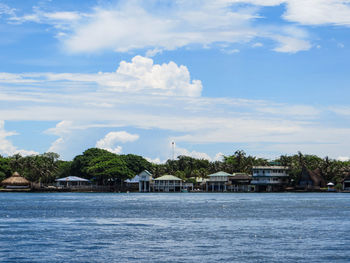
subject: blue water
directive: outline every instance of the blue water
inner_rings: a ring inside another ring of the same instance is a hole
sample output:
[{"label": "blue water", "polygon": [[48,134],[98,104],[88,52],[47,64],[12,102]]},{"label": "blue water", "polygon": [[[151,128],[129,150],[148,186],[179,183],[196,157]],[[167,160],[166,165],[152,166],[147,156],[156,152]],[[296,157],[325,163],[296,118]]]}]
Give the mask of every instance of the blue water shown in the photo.
[{"label": "blue water", "polygon": [[0,262],[198,262],[350,262],[350,194],[325,193],[321,194],[308,193],[244,194],[186,193],[178,194],[138,194],[78,193],[0,193]]}]

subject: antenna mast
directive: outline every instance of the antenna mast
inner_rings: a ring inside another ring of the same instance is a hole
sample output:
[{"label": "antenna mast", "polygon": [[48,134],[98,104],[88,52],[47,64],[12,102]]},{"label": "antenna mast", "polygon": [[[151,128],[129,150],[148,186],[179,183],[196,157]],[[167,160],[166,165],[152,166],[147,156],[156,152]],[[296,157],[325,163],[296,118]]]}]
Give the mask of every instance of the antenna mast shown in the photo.
[{"label": "antenna mast", "polygon": [[175,143],[173,140],[172,145],[172,160],[176,159],[175,158]]}]

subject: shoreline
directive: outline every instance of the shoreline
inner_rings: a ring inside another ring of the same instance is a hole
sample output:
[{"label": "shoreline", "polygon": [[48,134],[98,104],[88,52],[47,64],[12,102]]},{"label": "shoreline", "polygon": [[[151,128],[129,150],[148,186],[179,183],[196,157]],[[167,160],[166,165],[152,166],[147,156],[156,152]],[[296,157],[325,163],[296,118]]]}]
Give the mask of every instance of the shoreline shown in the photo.
[{"label": "shoreline", "polygon": [[143,194],[162,193],[167,194],[171,193],[186,194],[190,193],[193,194],[201,194],[205,193],[210,194],[215,194],[219,193],[224,194],[239,194],[244,193],[248,194],[265,193],[350,193],[350,191],[329,191],[325,190],[313,191],[304,191],[300,190],[290,191],[286,191],[264,192],[230,192],[228,191],[224,192],[200,191],[178,192],[149,192],[127,191],[95,191],[78,189],[74,190],[70,189],[0,189],[0,193],[110,193],[123,194],[136,193]]}]

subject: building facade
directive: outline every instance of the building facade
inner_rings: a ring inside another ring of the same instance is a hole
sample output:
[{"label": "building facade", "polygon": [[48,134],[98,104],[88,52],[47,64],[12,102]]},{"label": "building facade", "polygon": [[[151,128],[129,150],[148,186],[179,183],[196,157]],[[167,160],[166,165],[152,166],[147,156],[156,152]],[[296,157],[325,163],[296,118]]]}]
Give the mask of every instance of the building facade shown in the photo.
[{"label": "building facade", "polygon": [[139,185],[139,192],[151,192],[152,190],[153,184],[153,180],[152,175],[149,171],[145,170],[138,175]]},{"label": "building facade", "polygon": [[286,186],[288,185],[289,181],[288,167],[280,166],[255,166],[252,170],[252,176],[251,185],[255,186],[255,191],[260,192],[268,192],[283,191]]},{"label": "building facade", "polygon": [[154,179],[154,183],[153,187],[155,192],[181,192],[183,188],[183,183],[182,179],[172,175],[165,175]]},{"label": "building facade", "polygon": [[228,177],[227,190],[233,192],[249,192],[254,191],[254,188],[250,183],[252,179],[252,176],[248,174],[244,173],[235,173]]},{"label": "building facade", "polygon": [[227,190],[227,186],[228,180],[231,175],[231,174],[221,171],[216,173],[208,175],[209,179],[206,183],[206,191],[217,192],[226,192]]}]

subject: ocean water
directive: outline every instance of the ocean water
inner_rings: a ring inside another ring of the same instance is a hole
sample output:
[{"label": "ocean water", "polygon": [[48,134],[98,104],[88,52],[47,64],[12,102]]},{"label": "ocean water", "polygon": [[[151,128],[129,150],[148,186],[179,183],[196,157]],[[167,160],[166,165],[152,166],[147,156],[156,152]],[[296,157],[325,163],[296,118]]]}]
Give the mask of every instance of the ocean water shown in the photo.
[{"label": "ocean water", "polygon": [[238,194],[200,193],[146,194],[136,193],[124,194],[102,193],[0,193],[0,262],[198,262],[350,262],[350,194],[326,193],[247,193]]}]

